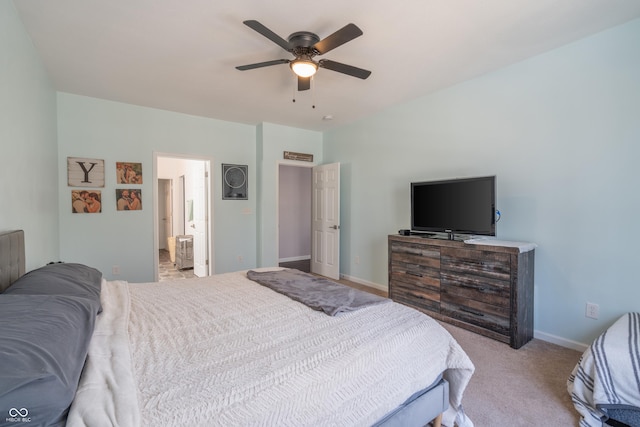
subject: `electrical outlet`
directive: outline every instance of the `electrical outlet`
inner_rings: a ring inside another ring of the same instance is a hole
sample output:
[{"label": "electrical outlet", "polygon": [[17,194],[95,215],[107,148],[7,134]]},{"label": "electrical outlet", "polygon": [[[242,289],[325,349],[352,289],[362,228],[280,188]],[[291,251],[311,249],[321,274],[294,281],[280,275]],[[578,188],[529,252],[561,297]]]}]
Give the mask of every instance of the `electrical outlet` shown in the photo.
[{"label": "electrical outlet", "polygon": [[357,256],[355,258],[355,264],[358,265],[360,264],[360,258],[361,257]]},{"label": "electrical outlet", "polygon": [[599,315],[599,306],[600,305],[588,302],[586,303],[585,316],[585,317],[594,319],[598,319]]},{"label": "electrical outlet", "polygon": [[112,268],[112,274],[115,275],[119,275],[120,273],[120,266],[118,265],[114,265]]},{"label": "electrical outlet", "polygon": [[239,264],[242,264],[243,262],[243,257],[240,255],[238,255],[237,259]]}]

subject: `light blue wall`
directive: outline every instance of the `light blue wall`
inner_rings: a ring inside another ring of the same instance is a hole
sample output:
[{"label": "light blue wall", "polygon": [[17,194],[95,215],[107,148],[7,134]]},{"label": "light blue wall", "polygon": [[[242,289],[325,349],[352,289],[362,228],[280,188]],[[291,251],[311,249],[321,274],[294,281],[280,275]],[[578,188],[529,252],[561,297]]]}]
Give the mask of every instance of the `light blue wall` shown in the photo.
[{"label": "light blue wall", "polygon": [[19,229],[25,230],[26,256],[26,266],[29,270],[58,259],[59,236],[58,232],[57,179],[58,174],[56,132],[56,97],[55,92],[38,55],[20,20],[12,2],[4,0],[0,2],[0,184],[0,231]]},{"label": "light blue wall", "polygon": [[[213,211],[213,236],[216,273],[254,267],[256,263],[256,198],[251,193],[248,201],[235,201],[221,200],[221,163],[248,164],[249,172],[249,189],[255,188],[256,146],[256,127],[252,126],[187,115],[63,93],[58,93],[58,153],[57,166],[61,172],[58,178],[61,258],[91,265],[101,270],[106,277],[137,281],[152,281],[154,260],[153,243],[154,228],[152,208],[155,204],[152,181],[154,152],[213,158],[212,171],[212,183],[214,190]],[[105,186],[102,190],[102,214],[73,214],[71,210],[71,187],[67,187],[67,157],[76,157],[104,159],[106,172]],[[115,196],[115,165],[116,161],[139,162],[143,167],[143,210],[138,212],[117,212]],[[122,274],[116,277],[111,274],[113,265],[119,265]],[[242,266],[238,262],[238,256],[243,259]]]},{"label": "light blue wall", "polygon": [[322,134],[323,133],[267,123],[259,125],[257,142],[258,148],[259,178],[259,212],[258,262],[260,266],[273,266],[278,264],[278,208],[277,197],[279,164],[283,162],[283,151],[292,151],[313,154],[315,163],[321,164],[323,160],[323,151]]},{"label": "light blue wall", "polygon": [[[638,216],[640,208],[637,171],[640,149],[640,20],[635,21],[476,79],[396,107],[324,135],[325,161],[342,161],[342,273],[376,283],[387,285],[387,235],[410,226],[410,181],[495,174],[498,179],[498,207],[503,214],[497,228],[500,239],[537,242],[535,278],[535,328],[538,336],[551,340],[587,343],[625,311],[640,310],[640,290],[636,268],[640,261]],[[600,320],[584,318],[585,302],[600,304]]]},{"label": "light blue wall", "polygon": [[[69,94],[58,93],[58,166],[62,172],[58,180],[59,187],[60,243],[62,259],[85,263],[99,268],[108,279],[118,278],[133,281],[153,281],[153,204],[152,166],[154,152],[214,157],[212,177],[214,191],[213,212],[213,235],[216,273],[277,264],[277,166],[286,150],[312,153],[319,162],[322,156],[322,133],[263,123],[257,127],[176,113]],[[67,186],[67,157],[95,158],[105,160],[106,180],[102,193],[102,214],[72,214],[71,209],[71,187]],[[116,161],[139,162],[143,164],[143,210],[139,212],[117,212],[115,208],[115,165]],[[249,169],[249,201],[221,200],[221,163],[246,164]],[[119,266],[121,273],[117,278],[111,274],[113,265]]]}]

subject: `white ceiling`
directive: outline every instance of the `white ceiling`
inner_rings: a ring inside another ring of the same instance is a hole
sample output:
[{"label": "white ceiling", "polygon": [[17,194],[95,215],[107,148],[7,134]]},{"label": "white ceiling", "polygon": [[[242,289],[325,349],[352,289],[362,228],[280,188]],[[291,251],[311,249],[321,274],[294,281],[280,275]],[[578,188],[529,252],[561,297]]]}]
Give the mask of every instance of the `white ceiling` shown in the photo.
[{"label": "white ceiling", "polygon": [[[267,122],[320,131],[348,123],[395,104],[415,98],[516,62],[627,21],[640,17],[640,0],[406,0],[391,2],[387,0],[269,0],[212,1],[208,0],[14,0],[15,5],[50,75],[56,89],[60,91],[248,124]],[[286,64],[240,72],[234,66],[283,58],[291,60],[292,55],[241,22],[254,18],[285,39],[295,31],[312,31],[322,39],[350,22],[360,27],[365,34],[320,57],[371,70],[371,77],[363,80],[321,68],[315,77],[313,91],[295,92],[295,78]],[[334,116],[332,121],[321,120],[326,115]]]}]

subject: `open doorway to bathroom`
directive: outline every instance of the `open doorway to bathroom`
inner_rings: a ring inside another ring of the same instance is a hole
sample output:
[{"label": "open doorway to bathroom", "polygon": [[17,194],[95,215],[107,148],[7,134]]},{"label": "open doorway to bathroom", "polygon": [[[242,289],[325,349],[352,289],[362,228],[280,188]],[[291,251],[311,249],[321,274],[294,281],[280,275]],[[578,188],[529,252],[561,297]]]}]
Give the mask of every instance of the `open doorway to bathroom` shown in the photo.
[{"label": "open doorway to bathroom", "polygon": [[203,277],[213,274],[214,270],[212,263],[212,230],[210,224],[212,217],[212,187],[210,170],[212,159],[172,154],[156,154],[154,160],[155,166],[154,170],[155,178],[154,182],[156,193],[154,246],[156,265],[156,280],[160,281],[196,277]]},{"label": "open doorway to bathroom", "polygon": [[184,177],[180,176],[176,184],[173,178],[169,179],[165,178],[158,178],[158,196],[157,200],[158,220],[158,236],[159,250],[158,279],[161,281],[196,277],[193,273],[193,268],[185,269],[180,269],[176,267],[175,248],[175,236],[180,235],[185,235],[184,230],[183,209],[178,209],[174,211],[173,203],[174,199],[183,200],[183,192],[179,190],[184,184]]}]

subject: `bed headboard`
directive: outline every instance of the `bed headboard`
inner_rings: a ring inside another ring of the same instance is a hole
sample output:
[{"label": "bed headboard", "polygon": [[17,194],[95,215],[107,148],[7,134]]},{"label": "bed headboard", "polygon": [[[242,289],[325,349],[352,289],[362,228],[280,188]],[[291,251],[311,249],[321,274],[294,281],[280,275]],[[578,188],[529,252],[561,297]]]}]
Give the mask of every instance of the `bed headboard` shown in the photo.
[{"label": "bed headboard", "polygon": [[0,232],[0,293],[6,289],[15,281],[25,273],[25,257],[24,234],[23,229],[14,231]]}]

